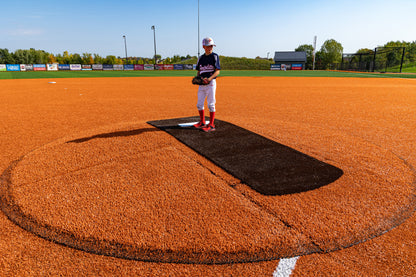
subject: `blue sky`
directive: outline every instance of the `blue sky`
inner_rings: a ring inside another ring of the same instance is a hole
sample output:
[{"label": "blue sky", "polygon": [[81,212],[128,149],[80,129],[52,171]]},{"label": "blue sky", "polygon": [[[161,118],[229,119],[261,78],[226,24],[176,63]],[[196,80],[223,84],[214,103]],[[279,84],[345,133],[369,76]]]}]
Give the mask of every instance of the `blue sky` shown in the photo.
[{"label": "blue sky", "polygon": [[[128,56],[152,57],[154,53],[152,24],[156,26],[156,39],[157,53],[163,57],[194,55],[198,54],[198,0],[124,0],[118,1],[100,0],[73,0],[69,1],[35,0],[0,0],[2,23],[0,27],[0,48],[6,48],[10,51],[33,48],[56,54],[62,53],[66,50],[72,53],[96,53],[102,56],[111,55],[125,57],[123,34],[126,35]],[[212,36],[217,46],[214,51],[221,55],[253,58],[257,56],[273,56],[274,51],[290,51],[302,44],[312,44],[314,36],[317,36],[318,51],[326,39],[334,39],[342,44],[345,53],[354,52],[361,48],[373,48],[393,40],[416,41],[416,22],[414,14],[416,10],[416,1],[412,0],[385,1],[361,0],[338,1],[332,0],[295,0],[291,1],[269,0],[250,1],[246,0],[200,0],[200,39],[206,36]]]}]

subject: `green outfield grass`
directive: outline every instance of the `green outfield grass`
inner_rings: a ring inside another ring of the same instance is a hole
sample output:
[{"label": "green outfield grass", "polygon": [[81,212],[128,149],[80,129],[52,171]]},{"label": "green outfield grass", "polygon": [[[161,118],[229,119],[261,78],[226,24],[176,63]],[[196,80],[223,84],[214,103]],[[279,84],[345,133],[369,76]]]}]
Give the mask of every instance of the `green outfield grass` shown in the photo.
[{"label": "green outfield grass", "polygon": [[[27,72],[0,72],[0,79],[33,79],[46,78],[50,79],[59,78],[87,78],[110,77],[171,77],[194,76],[197,71],[187,70],[172,70],[168,71],[60,71],[54,72],[50,71],[44,72],[37,72],[33,71]],[[348,77],[371,78],[416,78],[416,74],[365,73],[355,72],[320,71],[281,71],[259,70],[222,70],[220,76],[224,77],[228,76],[245,77]]]}]

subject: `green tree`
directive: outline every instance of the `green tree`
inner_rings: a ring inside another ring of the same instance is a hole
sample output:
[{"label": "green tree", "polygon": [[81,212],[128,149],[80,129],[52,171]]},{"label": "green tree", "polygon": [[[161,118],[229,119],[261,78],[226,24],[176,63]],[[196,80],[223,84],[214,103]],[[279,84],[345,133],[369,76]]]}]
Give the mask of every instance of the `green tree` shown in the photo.
[{"label": "green tree", "polygon": [[93,64],[94,62],[93,57],[92,59],[92,54],[90,53],[83,53],[82,58],[82,64],[86,65],[87,64]]},{"label": "green tree", "polygon": [[76,53],[72,54],[70,56],[70,64],[82,64],[82,58],[80,54]]},{"label": "green tree", "polygon": [[16,64],[26,64],[30,63],[30,54],[29,50],[25,50],[19,49],[12,54],[14,58]]},{"label": "green tree", "polygon": [[104,59],[99,55],[98,54],[94,54],[94,58],[92,59],[94,59],[94,63],[97,64],[102,64],[104,63]]},{"label": "green tree", "polygon": [[55,56],[52,54],[48,54],[48,62],[46,63],[51,64],[52,64],[57,62]]},{"label": "green tree", "polygon": [[312,45],[308,44],[304,44],[299,46],[294,50],[297,52],[302,52],[302,51],[306,52],[307,60],[306,65],[306,69],[312,69],[313,65],[313,50],[314,50]]},{"label": "green tree", "polygon": [[333,39],[330,39],[325,41],[321,48],[318,55],[318,53],[317,52],[317,57],[319,57],[322,68],[323,69],[327,69],[331,67],[331,65],[337,64],[341,62],[342,58],[343,49],[342,44]]},{"label": "green tree", "polygon": [[104,64],[117,64],[117,60],[116,56],[110,55],[108,55],[103,61]]},{"label": "green tree", "polygon": [[63,59],[62,62],[64,64],[70,64],[71,62],[71,56],[68,51],[64,51],[62,59]]},{"label": "green tree", "polygon": [[0,49],[0,63],[7,64],[13,64],[15,63],[15,59],[14,59],[12,54],[11,53],[10,54],[8,49]]}]

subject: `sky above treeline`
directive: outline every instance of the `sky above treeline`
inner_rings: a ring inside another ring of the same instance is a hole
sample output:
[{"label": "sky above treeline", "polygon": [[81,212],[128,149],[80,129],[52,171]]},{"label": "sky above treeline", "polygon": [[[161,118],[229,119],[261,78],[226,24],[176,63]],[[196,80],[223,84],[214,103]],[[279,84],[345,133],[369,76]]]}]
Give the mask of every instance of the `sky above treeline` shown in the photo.
[{"label": "sky above treeline", "polygon": [[[124,57],[126,47],[128,56],[143,57],[154,57],[154,31],[150,28],[155,25],[156,45],[157,54],[163,57],[195,55],[203,52],[201,42],[204,37],[212,37],[217,45],[214,52],[226,56],[254,58],[258,56],[263,57],[273,57],[275,51],[291,51],[303,44],[312,44],[316,35],[318,51],[326,39],[334,39],[344,47],[344,53],[353,53],[362,48],[374,48],[390,41],[404,41],[411,42],[416,40],[414,13],[416,9],[416,0],[377,1],[369,0],[356,1],[300,0],[289,1],[271,0],[209,0],[127,0],[123,1],[93,0],[54,1],[50,0],[25,0],[5,1],[1,0],[2,20],[0,27],[0,48],[6,48],[10,51],[33,48],[55,54],[61,54],[65,51],[72,53],[94,53],[103,56],[111,55]],[[199,11],[199,33],[198,37],[198,9]]]}]

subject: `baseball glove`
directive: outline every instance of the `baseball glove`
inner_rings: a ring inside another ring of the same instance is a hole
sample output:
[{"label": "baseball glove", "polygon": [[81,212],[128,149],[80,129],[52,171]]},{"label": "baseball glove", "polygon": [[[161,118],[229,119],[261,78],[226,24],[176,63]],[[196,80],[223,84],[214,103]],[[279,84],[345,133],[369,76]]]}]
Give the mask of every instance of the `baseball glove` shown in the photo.
[{"label": "baseball glove", "polygon": [[193,76],[192,83],[192,84],[197,85],[207,85],[206,81],[204,81],[204,78],[200,76],[195,76],[194,78]]}]

